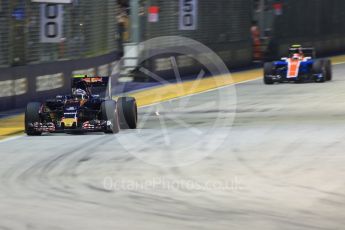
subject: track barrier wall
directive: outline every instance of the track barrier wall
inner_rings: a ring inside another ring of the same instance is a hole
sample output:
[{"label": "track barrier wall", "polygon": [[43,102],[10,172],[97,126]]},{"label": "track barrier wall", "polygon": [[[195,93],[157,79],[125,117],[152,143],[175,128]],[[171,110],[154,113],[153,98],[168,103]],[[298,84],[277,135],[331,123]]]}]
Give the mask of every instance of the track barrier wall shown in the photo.
[{"label": "track barrier wall", "polygon": [[0,69],[0,111],[12,110],[25,107],[26,104],[31,101],[42,101],[48,98],[61,94],[70,93],[71,87],[72,76],[75,75],[81,74],[109,76],[112,70],[117,63],[119,56],[117,52],[115,52],[98,57],[86,59],[66,61],[14,67]]}]

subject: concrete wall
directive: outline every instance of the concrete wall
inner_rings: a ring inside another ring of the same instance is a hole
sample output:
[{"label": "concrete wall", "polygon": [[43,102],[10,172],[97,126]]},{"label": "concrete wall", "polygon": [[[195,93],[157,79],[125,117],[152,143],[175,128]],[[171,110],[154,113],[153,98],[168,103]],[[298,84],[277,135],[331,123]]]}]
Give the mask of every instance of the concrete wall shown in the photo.
[{"label": "concrete wall", "polygon": [[42,101],[50,97],[54,97],[58,94],[70,93],[71,87],[71,77],[75,74],[99,75],[106,76],[111,74],[111,71],[116,62],[119,58],[118,54],[116,52],[94,58],[69,61],[65,61],[16,67],[0,69],[0,111],[22,108],[30,101]]}]

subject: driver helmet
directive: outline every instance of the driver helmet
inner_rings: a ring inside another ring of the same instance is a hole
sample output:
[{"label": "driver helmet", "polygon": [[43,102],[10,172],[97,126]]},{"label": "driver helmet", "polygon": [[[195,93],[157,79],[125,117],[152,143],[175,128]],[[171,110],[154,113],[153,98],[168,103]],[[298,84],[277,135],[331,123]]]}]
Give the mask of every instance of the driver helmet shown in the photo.
[{"label": "driver helmet", "polygon": [[293,53],[292,59],[300,59],[301,58],[301,54],[297,53],[295,53],[294,55]]},{"label": "driver helmet", "polygon": [[77,100],[83,100],[87,98],[87,94],[84,90],[80,89],[75,89],[77,90],[74,90],[73,94],[73,98]]},{"label": "driver helmet", "polygon": [[291,46],[291,53],[290,51],[291,58],[295,59],[299,58],[303,58],[304,56],[304,54],[303,49],[301,45],[295,45]]}]

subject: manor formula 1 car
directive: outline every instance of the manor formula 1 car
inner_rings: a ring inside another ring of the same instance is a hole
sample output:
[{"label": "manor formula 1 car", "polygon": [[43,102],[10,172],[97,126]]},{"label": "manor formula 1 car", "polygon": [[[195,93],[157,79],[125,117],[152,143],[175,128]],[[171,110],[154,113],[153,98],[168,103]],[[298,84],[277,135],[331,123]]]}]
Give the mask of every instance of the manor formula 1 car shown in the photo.
[{"label": "manor formula 1 car", "polygon": [[299,45],[294,45],[289,50],[289,57],[282,58],[281,60],[264,64],[264,83],[268,85],[276,83],[293,82],[301,83],[302,82],[324,82],[332,80],[332,65],[330,59],[315,59],[315,50],[312,48],[303,48]]},{"label": "manor formula 1 car", "polygon": [[[136,99],[129,97],[120,97],[117,101],[112,100],[111,91],[111,86],[110,78],[106,77],[79,77],[73,79],[72,86],[72,93],[69,95],[58,95],[55,99],[46,100],[44,103],[36,102],[29,103],[26,108],[25,117],[25,131],[28,136],[37,136],[46,133],[62,132],[69,133],[98,132],[102,132],[110,134],[117,133],[122,129],[135,129],[137,126],[137,108]],[[104,95],[108,90],[108,98]],[[99,93],[105,96],[103,97]]]}]

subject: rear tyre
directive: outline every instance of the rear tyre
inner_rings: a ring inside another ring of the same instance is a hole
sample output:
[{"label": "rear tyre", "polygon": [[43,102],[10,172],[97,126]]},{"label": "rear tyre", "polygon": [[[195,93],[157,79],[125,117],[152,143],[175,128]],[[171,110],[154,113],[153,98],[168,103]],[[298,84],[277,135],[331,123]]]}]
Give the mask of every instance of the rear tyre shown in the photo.
[{"label": "rear tyre", "polygon": [[118,99],[118,108],[120,125],[121,129],[135,129],[137,128],[137,124],[138,116],[136,99],[131,97],[122,97]]},{"label": "rear tyre", "polygon": [[41,103],[36,102],[32,102],[27,105],[25,112],[25,131],[28,136],[39,136],[43,133],[42,132],[38,132],[30,129],[29,126],[29,124],[37,123],[41,123],[40,111],[41,107]]},{"label": "rear tyre", "polygon": [[101,118],[102,120],[111,122],[112,123],[108,126],[106,131],[104,132],[107,134],[114,134],[119,133],[120,129],[119,124],[119,120],[117,110],[117,105],[115,101],[111,100],[106,100],[108,101],[104,101],[101,105]]},{"label": "rear tyre", "polygon": [[264,84],[269,85],[275,84],[274,83],[274,82],[271,77],[268,77],[276,74],[275,73],[275,67],[274,63],[270,62],[269,63],[265,63],[264,66]]},{"label": "rear tyre", "polygon": [[323,77],[319,79],[316,79],[315,81],[320,83],[324,83],[326,80],[326,74],[327,76],[325,65],[325,61],[323,60],[316,60],[313,64],[312,70],[313,74],[322,74]]}]

